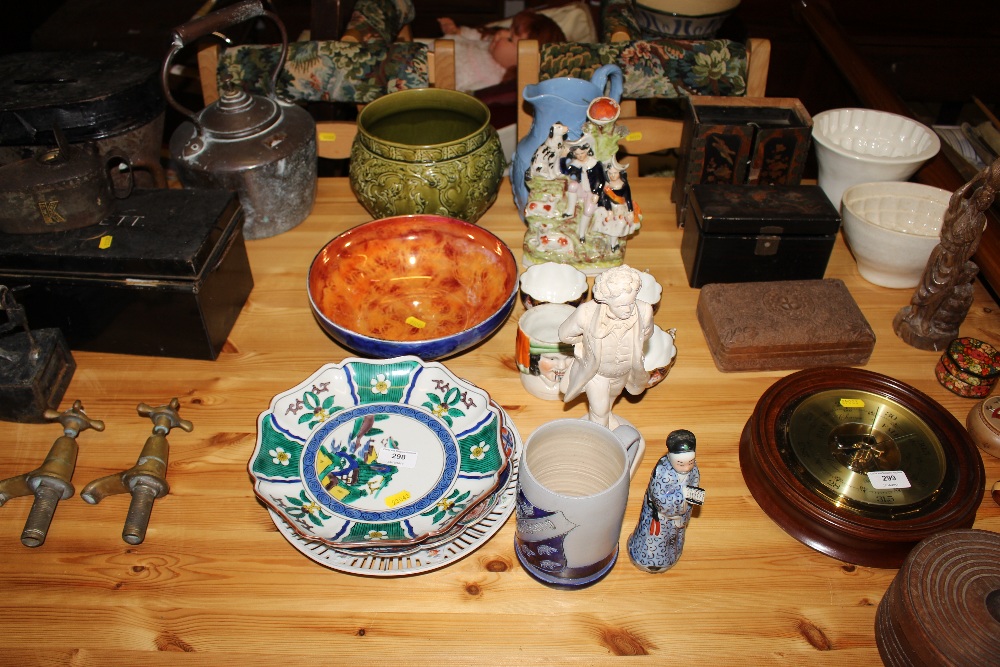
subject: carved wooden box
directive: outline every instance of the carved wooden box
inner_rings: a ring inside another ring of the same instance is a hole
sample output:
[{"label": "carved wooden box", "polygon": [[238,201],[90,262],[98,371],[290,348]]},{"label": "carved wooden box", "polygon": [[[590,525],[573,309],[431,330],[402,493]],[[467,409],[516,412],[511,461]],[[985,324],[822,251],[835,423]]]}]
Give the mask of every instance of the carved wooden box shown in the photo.
[{"label": "carved wooden box", "polygon": [[720,371],[789,370],[829,365],[865,365],[875,345],[874,332],[843,282],[838,279],[813,280],[722,284],[710,284],[701,289],[697,306],[697,315],[710,351]]}]

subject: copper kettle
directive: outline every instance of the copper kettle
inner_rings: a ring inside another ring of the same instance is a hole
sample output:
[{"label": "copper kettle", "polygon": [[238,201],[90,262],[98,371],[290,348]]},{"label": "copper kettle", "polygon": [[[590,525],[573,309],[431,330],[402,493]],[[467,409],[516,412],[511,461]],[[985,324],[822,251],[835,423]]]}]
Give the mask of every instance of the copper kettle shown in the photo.
[{"label": "copper kettle", "polygon": [[[166,56],[161,73],[166,100],[179,112],[190,119],[175,130],[170,141],[170,153],[181,182],[187,187],[210,187],[227,189],[236,192],[245,211],[244,236],[249,239],[271,237],[295,227],[308,216],[314,203],[317,173],[316,133],[314,120],[304,109],[278,100],[274,91],[287,54],[288,42],[284,25],[274,13],[265,10],[261,0],[244,1],[193,20],[174,30],[171,49]],[[173,57],[186,46],[202,37],[239,23],[261,16],[271,19],[278,26],[282,39],[282,52],[272,76],[267,96],[252,95],[228,81],[223,82],[218,101],[195,113],[180,105],[169,92],[168,77]]]}]

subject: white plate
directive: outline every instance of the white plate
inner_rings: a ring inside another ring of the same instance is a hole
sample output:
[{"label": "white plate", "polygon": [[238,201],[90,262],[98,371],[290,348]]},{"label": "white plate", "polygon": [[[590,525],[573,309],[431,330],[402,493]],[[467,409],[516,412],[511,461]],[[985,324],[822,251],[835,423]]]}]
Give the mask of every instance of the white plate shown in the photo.
[{"label": "white plate", "polygon": [[409,356],[386,360],[348,359],[339,364],[328,364],[295,387],[274,397],[268,410],[260,413],[256,448],[248,464],[257,497],[280,516],[304,539],[342,547],[413,545],[446,532],[498,486],[499,480],[509,461],[499,441],[503,414],[484,391],[452,375],[443,365]]},{"label": "white plate", "polygon": [[448,565],[478,549],[502,527],[515,508],[517,476],[520,455],[523,446],[519,435],[509,416],[500,409],[503,414],[502,442],[509,453],[510,464],[504,475],[507,482],[490,494],[477,508],[490,511],[477,520],[462,528],[454,527],[455,534],[448,539],[434,540],[411,547],[400,547],[399,553],[360,553],[356,551],[335,548],[323,543],[305,539],[274,510],[269,510],[271,518],[278,530],[294,548],[314,562],[340,572],[373,577],[390,577],[425,573]]},{"label": "white plate", "polygon": [[[512,464],[507,466],[501,475],[497,488],[463,515],[462,519],[444,533],[414,545],[353,547],[333,547],[347,555],[362,556],[381,556],[396,557],[408,555],[417,551],[439,547],[453,540],[472,525],[489,516],[502,499],[503,491],[509,482],[509,477],[517,463],[512,460]],[[504,413],[501,441],[508,459],[514,455],[515,445],[515,438],[511,431],[513,427],[509,417]],[[502,412],[501,408],[494,403],[494,407]]]}]

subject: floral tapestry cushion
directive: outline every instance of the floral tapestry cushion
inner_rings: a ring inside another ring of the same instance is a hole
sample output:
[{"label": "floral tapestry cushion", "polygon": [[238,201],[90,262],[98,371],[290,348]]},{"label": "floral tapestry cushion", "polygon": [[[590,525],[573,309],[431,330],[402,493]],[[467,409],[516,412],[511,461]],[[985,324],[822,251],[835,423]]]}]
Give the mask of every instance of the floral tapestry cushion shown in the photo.
[{"label": "floral tapestry cushion", "polygon": [[603,0],[601,10],[601,22],[603,29],[603,41],[610,42],[615,33],[624,33],[631,36],[640,36],[641,32],[633,12],[633,0]]},{"label": "floral tapestry cushion", "polygon": [[392,42],[403,27],[412,22],[415,17],[415,9],[411,0],[357,0],[354,7],[351,18],[347,25],[346,30],[352,30],[358,33],[362,42],[373,41]]},{"label": "floral tapestry cushion", "polygon": [[[307,41],[289,43],[288,58],[278,78],[276,93],[282,99],[293,101],[321,101],[367,103],[390,92],[411,88],[424,88],[429,86],[427,46],[416,42],[392,42],[387,47],[377,42],[363,43],[332,41]],[[224,50],[220,57],[217,75],[221,84],[228,76],[236,84],[258,94],[265,94],[270,78],[280,56],[280,45],[245,45]]]},{"label": "floral tapestry cushion", "polygon": [[745,44],[725,39],[701,40],[682,40],[662,39],[653,41],[633,41],[609,43],[577,43],[545,44],[540,46],[540,80],[566,76],[589,79],[597,68],[605,64],[615,63],[622,68],[624,80],[622,97],[630,99],[657,98],[675,98],[693,95],[746,96],[747,53]]}]

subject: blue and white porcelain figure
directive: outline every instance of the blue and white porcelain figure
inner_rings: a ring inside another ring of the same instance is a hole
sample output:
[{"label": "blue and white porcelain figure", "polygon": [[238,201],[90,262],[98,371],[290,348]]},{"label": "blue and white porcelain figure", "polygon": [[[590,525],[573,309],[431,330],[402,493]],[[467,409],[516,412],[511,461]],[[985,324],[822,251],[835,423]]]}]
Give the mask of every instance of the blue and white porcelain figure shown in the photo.
[{"label": "blue and white porcelain figure", "polygon": [[699,487],[700,475],[695,459],[696,439],[694,434],[686,430],[676,430],[669,434],[667,440],[668,453],[657,462],[645,495],[637,527],[629,537],[627,546],[630,558],[635,566],[641,570],[652,573],[664,572],[672,567],[679,559],[683,549],[686,529],[692,513],[692,505],[703,503],[704,491]]}]

